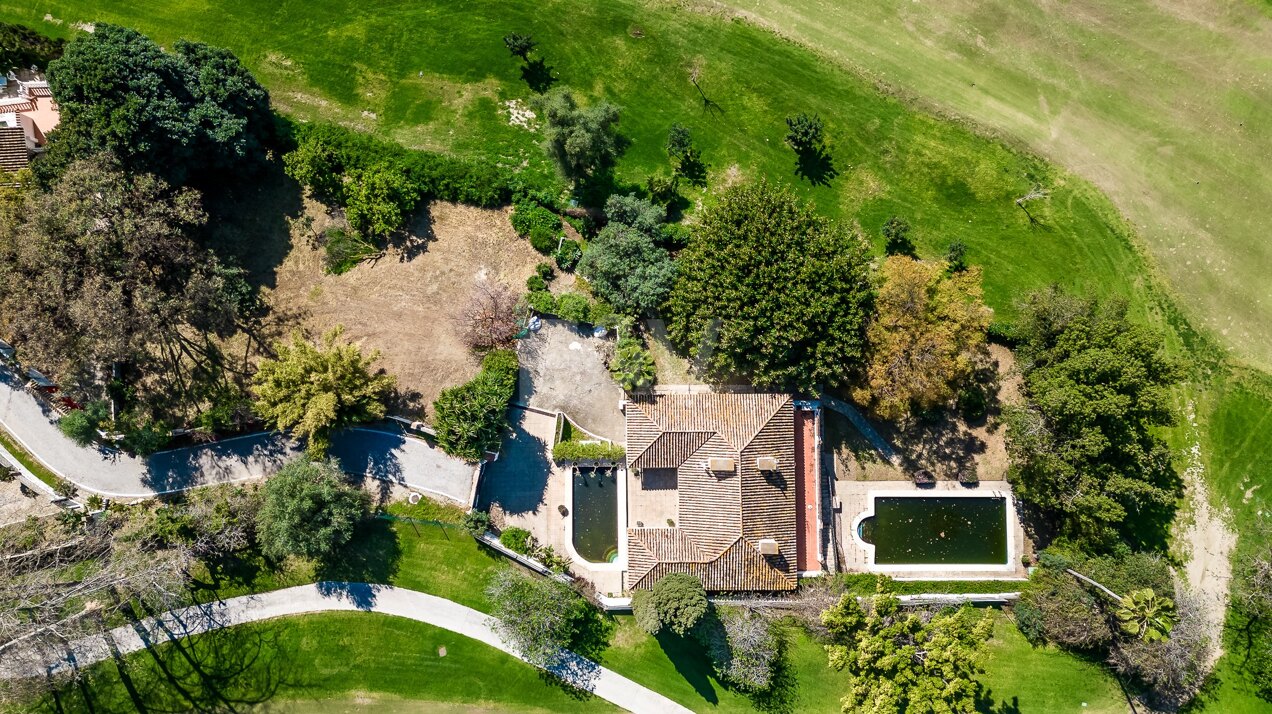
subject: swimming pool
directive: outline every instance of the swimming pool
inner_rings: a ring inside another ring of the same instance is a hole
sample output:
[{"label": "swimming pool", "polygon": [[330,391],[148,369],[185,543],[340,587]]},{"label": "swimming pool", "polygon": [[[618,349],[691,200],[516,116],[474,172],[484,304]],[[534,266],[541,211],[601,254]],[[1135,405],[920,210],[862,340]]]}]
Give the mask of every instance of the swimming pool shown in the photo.
[{"label": "swimming pool", "polygon": [[572,479],[572,546],[579,556],[592,563],[611,563],[618,557],[618,490],[616,469],[609,468],[575,467]]},{"label": "swimming pool", "polygon": [[873,564],[878,565],[1009,565],[1009,554],[1006,498],[999,496],[947,497],[935,496],[874,496],[873,513],[859,520],[856,533],[864,543],[873,545]]}]

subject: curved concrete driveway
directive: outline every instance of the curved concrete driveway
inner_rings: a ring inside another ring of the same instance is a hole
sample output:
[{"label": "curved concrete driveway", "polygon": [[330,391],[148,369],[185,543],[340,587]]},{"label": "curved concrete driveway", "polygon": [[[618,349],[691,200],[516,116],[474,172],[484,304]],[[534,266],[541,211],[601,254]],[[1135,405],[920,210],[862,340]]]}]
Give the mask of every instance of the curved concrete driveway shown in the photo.
[{"label": "curved concrete driveway", "polygon": [[[6,657],[0,669],[0,675],[8,678],[43,675],[70,667],[85,667],[112,657],[112,646],[123,655],[164,642],[229,626],[287,616],[330,611],[365,611],[392,615],[430,624],[466,636],[522,659],[495,631],[493,617],[446,599],[411,590],[359,583],[321,582],[171,611],[162,615],[72,642],[64,659],[52,663],[27,659],[15,654]],[[547,669],[571,684],[632,712],[675,713],[691,711],[651,690],[572,652],[565,652],[560,664]]]},{"label": "curved concrete driveway", "polygon": [[[48,407],[24,389],[22,380],[9,370],[0,368],[0,424],[46,467],[83,490],[117,498],[147,497],[217,483],[226,483],[261,478],[276,472],[284,462],[302,453],[295,442],[282,433],[260,433],[197,446],[166,451],[143,458],[78,446],[59,431]],[[442,453],[424,440],[398,432],[359,427],[334,434],[330,451],[349,472],[398,483],[470,505],[476,467]]]}]

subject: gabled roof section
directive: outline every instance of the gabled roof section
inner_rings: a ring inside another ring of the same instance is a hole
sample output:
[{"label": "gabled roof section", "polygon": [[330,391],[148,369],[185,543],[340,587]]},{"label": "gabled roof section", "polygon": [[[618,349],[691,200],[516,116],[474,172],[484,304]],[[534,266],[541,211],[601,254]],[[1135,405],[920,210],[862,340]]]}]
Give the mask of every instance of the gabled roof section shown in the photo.
[{"label": "gabled roof section", "polygon": [[674,469],[680,466],[713,436],[713,432],[666,432],[661,434],[631,461],[631,466],[640,469]]}]

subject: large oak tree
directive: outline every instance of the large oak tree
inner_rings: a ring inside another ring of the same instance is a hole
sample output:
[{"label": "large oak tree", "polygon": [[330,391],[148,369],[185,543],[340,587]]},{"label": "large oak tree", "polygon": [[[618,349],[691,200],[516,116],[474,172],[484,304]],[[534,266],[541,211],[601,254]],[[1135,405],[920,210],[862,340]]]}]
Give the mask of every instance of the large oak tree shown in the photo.
[{"label": "large oak tree", "polygon": [[215,338],[232,333],[249,297],[239,272],[224,266],[191,236],[206,220],[196,191],[172,188],[151,175],[126,175],[112,156],[98,155],[73,163],[49,192],[30,192],[0,223],[0,277],[5,287],[0,299],[5,331],[13,338],[24,361],[54,374],[66,389],[81,397],[99,398],[116,371],[127,374],[134,395],[144,401],[187,404],[198,400],[200,386],[217,380],[222,362]]},{"label": "large oak tree", "polygon": [[865,241],[846,227],[830,222],[787,190],[762,181],[730,187],[704,215],[687,248],[678,255],[680,275],[669,299],[669,328],[673,340],[692,355],[710,378],[720,380],[743,377],[760,386],[810,389],[843,384],[861,364],[864,348],[864,330],[872,299],[868,251]]}]

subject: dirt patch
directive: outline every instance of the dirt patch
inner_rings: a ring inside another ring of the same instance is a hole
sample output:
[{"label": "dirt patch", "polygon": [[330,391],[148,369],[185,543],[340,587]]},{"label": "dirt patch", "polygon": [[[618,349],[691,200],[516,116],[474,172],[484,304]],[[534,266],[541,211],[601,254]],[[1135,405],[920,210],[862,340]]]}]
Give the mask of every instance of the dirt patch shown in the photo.
[{"label": "dirt patch", "polygon": [[917,469],[927,469],[939,478],[954,479],[961,470],[974,469],[981,481],[1005,481],[1009,465],[1005,439],[1005,427],[998,417],[1002,406],[1021,400],[1021,377],[1015,367],[1014,356],[1006,347],[990,345],[990,356],[998,376],[998,400],[984,419],[972,423],[952,411],[934,422],[919,423],[902,430],[889,423],[873,422],[882,437],[888,441],[903,458],[899,467],[885,461],[846,418],[827,410],[825,425],[825,438],[835,457],[838,479],[843,480],[905,480]]},{"label": "dirt patch", "polygon": [[[520,292],[542,257],[514,233],[508,221],[509,209],[483,209],[436,201],[416,220],[406,238],[395,242],[383,259],[357,266],[341,276],[323,273],[322,254],[307,237],[294,231],[289,252],[277,270],[276,287],[266,294],[274,313],[290,315],[313,335],[343,324],[346,338],[382,354],[380,365],[396,377],[404,398],[398,409],[406,415],[415,417],[447,387],[466,382],[478,372],[479,362],[460,340],[452,321],[477,283],[484,280],[503,283]],[[315,214],[314,230],[321,230],[326,218]],[[309,203],[305,210],[313,215],[320,209]]]},{"label": "dirt patch", "polygon": [[58,507],[54,505],[44,496],[30,491],[31,495],[22,494],[21,482],[18,478],[8,482],[0,482],[0,526],[19,523],[32,516],[39,517],[47,516],[58,512]]},{"label": "dirt patch", "polygon": [[1231,578],[1231,553],[1236,544],[1236,534],[1225,522],[1226,513],[1211,505],[1205,481],[1205,469],[1197,433],[1197,424],[1194,404],[1189,403],[1187,411],[1187,419],[1193,444],[1186,454],[1187,464],[1183,476],[1189,499],[1189,518],[1186,524],[1180,527],[1175,541],[1176,547],[1187,549],[1184,571],[1188,586],[1200,600],[1212,639],[1213,645],[1208,654],[1208,665],[1213,666],[1222,653],[1222,632]]}]

